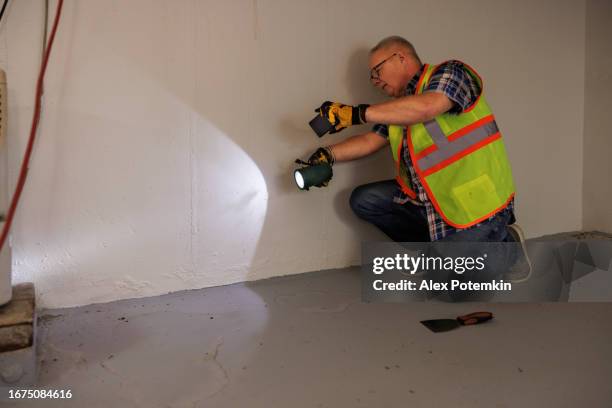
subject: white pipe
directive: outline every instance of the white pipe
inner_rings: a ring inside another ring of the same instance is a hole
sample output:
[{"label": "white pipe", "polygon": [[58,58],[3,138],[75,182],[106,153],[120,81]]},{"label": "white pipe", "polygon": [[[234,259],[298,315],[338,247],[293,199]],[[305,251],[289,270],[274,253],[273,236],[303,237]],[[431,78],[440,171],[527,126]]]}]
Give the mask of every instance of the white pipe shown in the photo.
[{"label": "white pipe", "polygon": [[[7,148],[6,138],[7,122],[7,86],[6,75],[4,71],[0,68],[0,217],[2,217],[0,224],[0,232],[4,226],[4,218],[8,210],[8,191]],[[8,238],[0,255],[0,305],[6,304],[11,300],[12,292],[11,267],[11,259],[10,240]]]}]

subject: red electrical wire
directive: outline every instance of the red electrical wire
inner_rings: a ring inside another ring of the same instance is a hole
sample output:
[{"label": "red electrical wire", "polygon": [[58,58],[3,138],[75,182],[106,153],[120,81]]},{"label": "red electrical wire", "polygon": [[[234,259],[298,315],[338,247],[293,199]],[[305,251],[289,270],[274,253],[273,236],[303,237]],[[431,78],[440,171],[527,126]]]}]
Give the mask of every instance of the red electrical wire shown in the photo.
[{"label": "red electrical wire", "polygon": [[5,224],[0,239],[0,251],[1,251],[10,230],[16,209],[26,180],[30,159],[37,130],[40,119],[41,107],[41,102],[43,90],[43,82],[49,58],[60,18],[63,5],[63,0],[58,0],[55,18],[50,36],[42,62],[38,78],[35,97],[35,106],[28,144],[25,152],[17,185],[11,201]]}]

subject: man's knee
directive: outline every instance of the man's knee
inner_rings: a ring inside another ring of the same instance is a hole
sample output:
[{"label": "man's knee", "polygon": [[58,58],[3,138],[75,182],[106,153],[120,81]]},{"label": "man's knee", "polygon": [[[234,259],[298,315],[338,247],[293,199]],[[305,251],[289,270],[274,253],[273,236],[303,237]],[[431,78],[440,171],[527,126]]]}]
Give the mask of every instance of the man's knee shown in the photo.
[{"label": "man's knee", "polygon": [[370,185],[366,184],[357,187],[352,191],[349,202],[351,208],[356,215],[362,218],[379,213],[383,210],[384,204],[379,192]]},{"label": "man's knee", "polygon": [[363,207],[366,200],[365,197],[367,193],[364,188],[364,186],[357,186],[352,192],[349,201],[350,206],[352,210],[356,215],[360,216],[363,211]]}]

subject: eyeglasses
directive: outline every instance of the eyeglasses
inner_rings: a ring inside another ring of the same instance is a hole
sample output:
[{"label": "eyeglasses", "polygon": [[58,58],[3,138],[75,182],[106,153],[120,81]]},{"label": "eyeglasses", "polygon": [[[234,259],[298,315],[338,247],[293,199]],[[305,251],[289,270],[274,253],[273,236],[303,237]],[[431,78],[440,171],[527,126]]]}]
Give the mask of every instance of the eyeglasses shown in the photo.
[{"label": "eyeglasses", "polygon": [[384,63],[391,59],[393,57],[397,55],[397,53],[393,53],[393,54],[379,63],[370,70],[370,80],[373,82],[380,80],[380,72]]}]

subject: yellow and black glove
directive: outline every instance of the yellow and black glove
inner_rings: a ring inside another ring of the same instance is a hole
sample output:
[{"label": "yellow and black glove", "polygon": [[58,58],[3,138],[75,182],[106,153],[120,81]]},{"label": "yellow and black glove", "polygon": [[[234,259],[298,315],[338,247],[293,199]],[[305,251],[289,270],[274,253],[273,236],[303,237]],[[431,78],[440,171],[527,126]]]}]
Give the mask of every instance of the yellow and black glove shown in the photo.
[{"label": "yellow and black glove", "polygon": [[333,166],[335,159],[331,150],[329,147],[320,147],[309,157],[307,161],[309,165],[315,165],[323,163],[327,163],[331,166]]},{"label": "yellow and black glove", "polygon": [[[312,166],[324,163],[326,163],[333,167],[335,160],[332,150],[328,147],[320,147],[310,156],[306,162],[299,159],[296,159],[295,163],[303,165]],[[328,180],[314,186],[318,187],[326,187],[333,176],[333,172]]]},{"label": "yellow and black glove", "polygon": [[346,105],[336,102],[325,101],[319,108],[315,109],[315,111],[328,120],[332,124],[333,129],[329,131],[330,134],[338,132],[350,126],[366,123],[365,113],[369,105],[365,104],[357,105],[359,106]]}]

